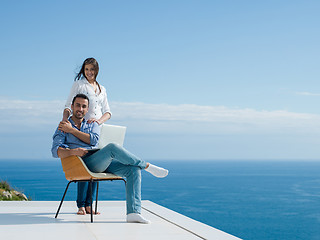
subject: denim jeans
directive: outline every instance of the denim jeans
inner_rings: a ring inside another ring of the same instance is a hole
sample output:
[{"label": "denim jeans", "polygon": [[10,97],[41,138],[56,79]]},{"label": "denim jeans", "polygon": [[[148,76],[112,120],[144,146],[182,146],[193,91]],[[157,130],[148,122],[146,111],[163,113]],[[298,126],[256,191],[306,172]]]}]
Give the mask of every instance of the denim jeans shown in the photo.
[{"label": "denim jeans", "polygon": [[93,172],[101,172],[112,173],[121,177],[125,177],[127,182],[126,187],[126,198],[127,214],[132,213],[141,213],[141,170],[146,168],[147,163],[134,155],[122,147],[116,144],[111,143],[106,146],[98,151],[89,156],[85,156],[83,159],[88,168]]},{"label": "denim jeans", "polygon": [[[82,207],[86,207],[91,206],[90,192],[89,189],[89,182],[78,182],[77,185],[77,206],[78,208]],[[93,182],[92,186],[92,190],[91,195],[94,201],[97,184],[96,182]]]}]

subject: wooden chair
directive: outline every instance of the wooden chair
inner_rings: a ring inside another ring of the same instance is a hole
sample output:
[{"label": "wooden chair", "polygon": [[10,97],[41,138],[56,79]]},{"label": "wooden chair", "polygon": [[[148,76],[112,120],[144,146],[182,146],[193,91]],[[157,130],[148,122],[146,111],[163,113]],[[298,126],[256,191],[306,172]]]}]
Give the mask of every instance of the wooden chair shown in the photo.
[{"label": "wooden chair", "polygon": [[[89,170],[81,158],[77,156],[71,156],[66,158],[61,159],[63,170],[65,174],[66,179],[69,181],[67,185],[63,196],[56,214],[55,217],[56,219],[58,215],[66,194],[70,183],[75,182],[79,182],[83,181],[84,182],[89,181],[89,192],[92,199],[92,196],[91,192],[92,190],[92,183],[97,181],[95,212],[97,212],[98,196],[99,181],[108,181],[121,180],[126,183],[125,179],[116,175],[109,173],[94,173]],[[91,222],[93,222],[92,200],[91,198]]]}]

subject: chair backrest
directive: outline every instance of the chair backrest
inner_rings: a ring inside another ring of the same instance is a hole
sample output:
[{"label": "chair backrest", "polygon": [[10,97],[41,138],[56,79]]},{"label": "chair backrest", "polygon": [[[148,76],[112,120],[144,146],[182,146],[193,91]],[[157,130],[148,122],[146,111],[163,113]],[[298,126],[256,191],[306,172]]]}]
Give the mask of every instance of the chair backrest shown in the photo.
[{"label": "chair backrest", "polygon": [[61,161],[64,173],[65,173],[65,176],[68,181],[75,180],[88,180],[92,179],[92,175],[91,177],[90,172],[80,157],[76,156],[73,155],[65,158],[61,158]]},{"label": "chair backrest", "polygon": [[121,146],[123,146],[126,130],[126,127],[122,126],[113,125],[107,124],[102,124],[100,132],[100,136],[98,146],[99,150],[110,143],[116,143],[120,145]]},{"label": "chair backrest", "polygon": [[65,176],[68,181],[79,180],[89,180],[93,179],[98,180],[123,180],[123,178],[114,174],[110,173],[97,173],[91,172],[83,161],[81,157],[72,155],[66,158],[62,158],[61,161],[63,169]]}]

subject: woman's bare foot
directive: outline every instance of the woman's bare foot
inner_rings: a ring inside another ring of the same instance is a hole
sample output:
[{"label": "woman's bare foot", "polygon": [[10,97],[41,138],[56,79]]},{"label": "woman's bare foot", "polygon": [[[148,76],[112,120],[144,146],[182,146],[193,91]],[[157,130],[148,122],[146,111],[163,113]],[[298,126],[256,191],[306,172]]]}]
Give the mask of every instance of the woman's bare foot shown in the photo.
[{"label": "woman's bare foot", "polygon": [[[85,211],[87,214],[91,214],[91,207],[87,206],[86,208],[85,206]],[[97,212],[97,214],[94,210],[93,213],[95,215],[100,215],[100,212]]]},{"label": "woman's bare foot", "polygon": [[86,215],[86,211],[84,207],[80,207],[78,210],[77,215]]}]

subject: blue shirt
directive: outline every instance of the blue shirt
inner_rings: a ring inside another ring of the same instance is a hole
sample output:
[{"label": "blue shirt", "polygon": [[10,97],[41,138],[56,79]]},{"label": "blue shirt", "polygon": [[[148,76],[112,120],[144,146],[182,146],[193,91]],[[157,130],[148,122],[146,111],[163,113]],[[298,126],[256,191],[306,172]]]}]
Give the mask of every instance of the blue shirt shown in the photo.
[{"label": "blue shirt", "polygon": [[51,150],[52,154],[53,157],[57,158],[59,157],[57,152],[59,147],[64,148],[74,149],[79,147],[87,149],[91,149],[95,147],[98,143],[100,133],[100,129],[99,125],[95,122],[91,123],[88,123],[84,118],[82,122],[80,129],[78,129],[73,121],[70,116],[69,120],[71,123],[72,127],[76,128],[82,132],[87,133],[90,135],[90,144],[88,144],[82,141],[81,140],[70,133],[66,133],[61,131],[57,128],[53,136],[53,142]]}]

